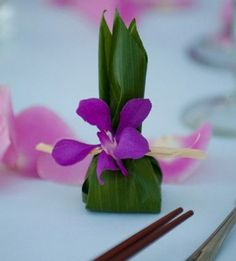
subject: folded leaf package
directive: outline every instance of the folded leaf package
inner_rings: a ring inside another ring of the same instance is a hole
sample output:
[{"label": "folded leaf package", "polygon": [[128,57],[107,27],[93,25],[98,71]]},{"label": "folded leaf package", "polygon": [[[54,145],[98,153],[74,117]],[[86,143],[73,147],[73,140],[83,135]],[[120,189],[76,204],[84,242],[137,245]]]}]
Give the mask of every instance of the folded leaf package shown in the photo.
[{"label": "folded leaf package", "polygon": [[[99,46],[99,98],[91,98],[80,101],[76,112],[84,121],[98,128],[97,137],[100,143],[94,144],[88,144],[78,140],[65,138],[58,141],[54,145],[42,142],[35,147],[38,151],[49,153],[59,165],[70,166],[80,162],[81,166],[90,162],[82,188],[82,196],[88,210],[105,212],[159,213],[161,208],[161,194],[162,172],[155,158],[164,157],[170,158],[183,157],[191,159],[206,159],[206,154],[201,150],[192,148],[200,144],[205,140],[209,140],[211,128],[207,126],[203,127],[204,132],[199,131],[184,142],[185,148],[173,148],[162,146],[149,146],[147,139],[141,134],[141,125],[150,113],[152,105],[149,99],[144,98],[145,82],[148,58],[137,30],[135,19],[127,29],[117,11],[115,18],[112,32],[111,33],[103,16],[100,29]],[[84,177],[85,173],[84,169],[77,174]],[[162,168],[168,169],[169,164],[164,166],[162,161]],[[175,161],[174,166],[184,166]]]},{"label": "folded leaf package", "polygon": [[[136,23],[134,19],[127,29],[117,11],[115,17],[112,31],[111,33],[103,16],[100,27],[99,44],[99,97],[109,106],[112,129],[114,133],[118,133],[123,120],[121,116],[126,113],[125,109],[132,104],[132,100],[141,100],[144,96],[147,65],[148,60],[147,55],[137,30]],[[153,157],[145,155],[141,157],[134,157],[131,159],[123,157],[121,167],[117,169],[102,171],[102,186],[99,182],[97,172],[99,168],[98,163],[99,155],[95,155],[88,169],[85,181],[82,188],[83,199],[87,209],[94,211],[109,212],[125,212],[156,213],[160,212],[161,206],[161,191],[162,173],[158,163]],[[137,131],[141,132],[141,126],[137,126]],[[134,129],[133,134],[136,135]],[[125,171],[122,171],[122,166]]]}]

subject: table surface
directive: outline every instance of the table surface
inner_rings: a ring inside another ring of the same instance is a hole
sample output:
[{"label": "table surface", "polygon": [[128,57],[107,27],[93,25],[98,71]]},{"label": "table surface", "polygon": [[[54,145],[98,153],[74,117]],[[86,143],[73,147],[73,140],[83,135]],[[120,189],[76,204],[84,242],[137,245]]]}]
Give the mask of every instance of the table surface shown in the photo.
[{"label": "table surface", "polygon": [[[136,256],[131,260],[185,260],[219,224],[233,207],[236,197],[236,174],[235,170],[236,140],[213,137],[209,147],[209,157],[193,174],[189,179],[180,184],[162,186],[163,200],[162,213],[158,215],[150,214],[116,214],[94,213],[85,210],[81,197],[81,188],[24,178],[7,170],[2,170],[0,177],[0,259],[5,261],[26,260],[40,261],[89,260],[173,209],[180,206],[186,209],[192,209],[196,212],[193,217],[157,242],[153,244]],[[86,140],[95,140],[94,129],[85,124],[76,117],[74,110],[80,99],[97,96],[97,57],[98,27],[80,16],[66,9],[58,9],[48,5],[45,0],[25,1],[9,1],[14,11],[12,33],[8,39],[2,39],[0,43],[0,81],[11,89],[15,112],[34,104],[42,104],[54,109],[77,131],[79,136]],[[181,122],[179,115],[186,105],[199,98],[228,92],[233,87],[233,80],[230,73],[201,66],[191,61],[186,54],[187,47],[200,37],[219,28],[219,10],[221,0],[199,1],[198,7],[185,11],[152,12],[144,16],[139,27],[142,38],[149,55],[149,64],[146,88],[146,97],[151,97],[154,107],[150,116],[143,128],[146,137],[158,138],[164,134],[186,134],[190,132]],[[217,258],[219,260],[235,261],[236,230],[233,229]]]}]

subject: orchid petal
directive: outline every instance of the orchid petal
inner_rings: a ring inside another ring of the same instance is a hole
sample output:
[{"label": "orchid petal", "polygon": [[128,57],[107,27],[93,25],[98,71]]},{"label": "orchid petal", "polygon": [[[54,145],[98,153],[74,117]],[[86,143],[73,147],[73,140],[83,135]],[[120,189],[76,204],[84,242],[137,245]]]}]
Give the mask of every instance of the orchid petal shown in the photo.
[{"label": "orchid petal", "polygon": [[77,114],[90,124],[98,127],[98,129],[105,131],[110,131],[112,130],[111,125],[110,110],[107,104],[103,100],[95,98],[90,98],[92,99],[81,100],[79,106],[77,110]]},{"label": "orchid petal", "polygon": [[116,166],[112,157],[104,152],[103,150],[99,155],[98,157],[97,170],[97,177],[100,184],[104,184],[104,180],[102,178],[102,172],[107,170],[111,170],[113,171],[118,170],[118,167]]},{"label": "orchid petal", "polygon": [[[163,179],[165,183],[173,183],[180,182],[186,179],[193,171],[198,165],[199,161],[197,160],[185,158],[177,158],[171,159],[166,160],[162,159],[157,159],[164,174]],[[190,135],[185,137],[172,137],[171,142],[169,142],[167,146],[171,146],[171,143],[175,145],[175,147],[186,148],[198,149],[202,150],[206,150],[208,144],[212,134],[212,127],[208,124],[204,124],[200,128]],[[165,143],[160,144],[163,146]]]},{"label": "orchid petal", "polygon": [[115,156],[119,159],[138,159],[142,157],[147,153],[149,152],[149,145],[147,141],[136,129],[132,128],[125,128],[121,134],[119,142],[115,150]]},{"label": "orchid petal", "polygon": [[133,99],[128,101],[124,106],[120,114],[120,120],[116,135],[117,140],[119,140],[121,134],[124,129],[128,127],[136,128],[140,127],[142,123],[148,115],[149,114],[152,107],[152,105],[149,99],[143,99],[139,98],[137,99]]},{"label": "orchid petal", "polygon": [[53,155],[42,153],[41,154],[38,159],[37,164],[37,172],[38,174],[41,178],[59,183],[68,184],[74,185],[79,184],[79,185],[83,183],[85,179],[87,170],[91,161],[92,156],[88,156],[81,161],[74,165],[65,167],[60,165],[56,163],[52,156]]},{"label": "orchid petal", "polygon": [[40,154],[35,148],[38,143],[42,142],[54,145],[57,141],[63,137],[73,138],[74,136],[70,128],[65,124],[63,120],[52,111],[46,108],[42,107],[33,107],[23,111],[15,118],[15,122],[17,134],[17,160],[15,164],[15,167],[24,172],[32,173],[36,173],[37,160]]},{"label": "orchid petal", "polygon": [[16,159],[15,146],[16,148],[16,136],[15,131],[14,118],[9,89],[2,87],[0,89],[0,145],[1,143],[0,150],[0,160],[4,160],[2,161],[10,164],[8,165],[13,165]]},{"label": "orchid petal", "polygon": [[53,157],[57,163],[63,166],[67,166],[72,165],[82,160],[94,149],[100,145],[92,145],[83,143],[75,140],[69,139],[63,139],[56,143],[56,144],[53,149],[52,154]]},{"label": "orchid petal", "polygon": [[128,172],[123,163],[122,160],[118,159],[116,159],[116,162],[120,170],[124,176],[127,176],[128,174]]},{"label": "orchid petal", "polygon": [[110,144],[111,141],[107,134],[103,131],[99,132],[97,132],[97,137],[98,135],[99,141],[100,141],[102,146],[105,147],[109,144]]}]

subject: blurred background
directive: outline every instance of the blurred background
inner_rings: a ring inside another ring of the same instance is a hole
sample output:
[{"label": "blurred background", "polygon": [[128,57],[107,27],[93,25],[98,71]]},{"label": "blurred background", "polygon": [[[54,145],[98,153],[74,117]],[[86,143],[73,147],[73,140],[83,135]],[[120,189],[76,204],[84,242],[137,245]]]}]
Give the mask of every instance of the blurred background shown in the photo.
[{"label": "blurred background", "polygon": [[[195,126],[200,124],[200,120],[193,124],[186,124],[186,119],[183,120],[183,113],[188,106],[197,100],[218,94],[226,95],[233,87],[234,81],[230,70],[216,69],[217,66],[205,66],[200,63],[202,56],[205,63],[205,46],[201,46],[205,39],[215,37],[219,38],[225,43],[227,49],[230,45],[230,18],[232,7],[231,1],[225,0],[148,0],[116,1],[48,0],[0,0],[0,80],[1,84],[10,88],[12,93],[14,108],[16,112],[31,105],[39,104],[47,106],[59,113],[77,132],[82,139],[94,139],[94,129],[82,124],[80,119],[76,117],[75,109],[80,99],[98,96],[98,35],[100,14],[104,8],[108,10],[106,15],[111,23],[112,12],[117,4],[120,8],[121,14],[127,22],[132,16],[136,16],[140,33],[149,57],[149,61],[146,85],[146,97],[151,98],[154,107],[150,116],[145,123],[144,131],[147,136],[154,138],[164,134],[183,132],[187,125]],[[216,47],[207,47],[210,51]],[[225,63],[220,67],[226,67]]]},{"label": "blurred background", "polygon": [[[190,166],[189,178],[185,180],[176,180],[175,184],[163,184],[163,214],[180,205],[186,209],[194,209],[195,215],[188,225],[143,251],[135,260],[157,260],[159,255],[159,260],[183,260],[207,238],[232,208],[235,201],[235,164],[236,142],[236,129],[235,58],[233,0],[35,0],[0,0],[0,85],[8,87],[11,91],[13,108],[16,113],[32,105],[43,105],[57,112],[75,131],[80,139],[92,144],[97,142],[96,128],[84,123],[75,113],[79,101],[85,98],[98,97],[98,42],[99,20],[103,10],[107,9],[106,16],[110,26],[116,5],[127,24],[135,16],[138,24],[138,28],[149,58],[145,96],[151,99],[153,108],[148,118],[143,125],[143,135],[149,139],[157,139],[164,135],[188,134],[203,122],[212,122],[216,135],[210,141],[207,160],[202,162],[199,168]],[[2,169],[0,175],[0,202],[1,206],[0,221],[0,259],[5,261],[24,260],[79,260],[89,260],[108,247],[154,221],[157,215],[123,215],[92,213],[85,210],[78,186],[66,186],[34,179],[28,179],[11,170]],[[231,239],[225,245],[217,260],[235,260],[235,241],[231,234]],[[36,151],[32,145],[28,158]],[[32,135],[25,136],[27,146]],[[24,163],[24,158],[20,155],[19,164]],[[3,108],[3,116],[7,115]]]}]

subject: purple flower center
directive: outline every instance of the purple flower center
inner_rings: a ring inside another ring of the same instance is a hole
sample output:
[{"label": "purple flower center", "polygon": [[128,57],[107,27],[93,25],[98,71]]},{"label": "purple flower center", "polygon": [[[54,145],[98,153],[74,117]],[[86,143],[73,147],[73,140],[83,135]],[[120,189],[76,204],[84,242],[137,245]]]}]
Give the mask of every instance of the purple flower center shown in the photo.
[{"label": "purple flower center", "polygon": [[99,139],[101,143],[101,148],[107,153],[105,154],[111,155],[114,159],[114,152],[117,146],[117,142],[115,138],[110,131],[102,131],[97,133]]},{"label": "purple flower center", "polygon": [[99,152],[97,164],[97,176],[100,183],[104,184],[101,176],[103,171],[109,170],[113,171],[120,170],[126,177],[128,173],[122,161],[128,159],[137,159],[141,158],[149,152],[149,145],[147,141],[136,128],[139,128],[144,120],[148,115],[151,109],[151,100],[138,98],[129,100],[122,109],[120,113],[120,120],[115,134],[112,130],[112,124],[109,106],[102,100],[94,98],[80,101],[80,103],[77,112],[79,116],[89,123],[98,127],[99,131],[97,135],[101,143],[93,145],[67,139],[59,141],[55,146],[53,150],[53,157],[58,163],[64,166],[71,165],[83,160],[83,159],[95,149]]}]

